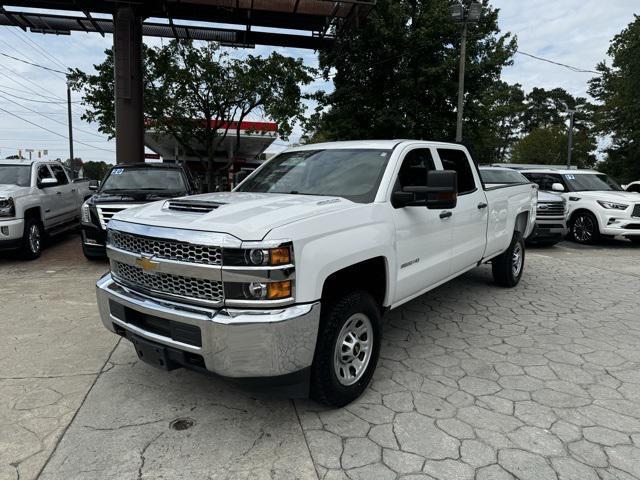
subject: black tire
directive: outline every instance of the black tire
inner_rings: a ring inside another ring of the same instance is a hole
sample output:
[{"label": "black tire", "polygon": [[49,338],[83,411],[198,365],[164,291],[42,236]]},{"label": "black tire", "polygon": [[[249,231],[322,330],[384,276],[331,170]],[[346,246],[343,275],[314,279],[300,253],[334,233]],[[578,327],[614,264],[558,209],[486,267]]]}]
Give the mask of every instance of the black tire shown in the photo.
[{"label": "black tire", "polygon": [[[381,312],[379,306],[371,295],[363,290],[347,294],[339,299],[330,300],[322,308],[321,320],[315,354],[311,372],[310,396],[317,402],[334,407],[342,407],[357,399],[364,391],[370,382],[376,367],[380,350],[381,326]],[[352,326],[355,331],[362,330],[355,337],[352,349],[346,348],[344,329],[349,331]],[[363,361],[362,371],[358,372],[353,362],[357,359]],[[366,350],[362,346],[368,341],[370,355],[366,361]],[[363,335],[363,328],[372,331],[371,335]],[[344,352],[339,359],[338,351]],[[365,318],[369,320],[369,325],[366,324]],[[351,363],[345,361],[351,359]]]},{"label": "black tire", "polygon": [[640,236],[635,236],[631,237],[627,237],[632,243],[636,245],[640,245]]},{"label": "black tire", "polygon": [[521,232],[514,232],[512,240],[507,250],[497,257],[492,260],[492,270],[494,281],[500,286],[510,288],[515,287],[519,283],[524,271],[525,259],[525,245]]},{"label": "black tire", "polygon": [[23,258],[27,260],[34,260],[40,257],[44,238],[44,234],[41,222],[35,218],[27,218],[25,221],[24,232],[23,234],[21,250]]},{"label": "black tire", "polygon": [[597,243],[600,239],[600,234],[598,222],[595,216],[591,213],[587,211],[578,211],[572,218],[570,224],[570,237],[576,242],[585,245],[589,245]]}]

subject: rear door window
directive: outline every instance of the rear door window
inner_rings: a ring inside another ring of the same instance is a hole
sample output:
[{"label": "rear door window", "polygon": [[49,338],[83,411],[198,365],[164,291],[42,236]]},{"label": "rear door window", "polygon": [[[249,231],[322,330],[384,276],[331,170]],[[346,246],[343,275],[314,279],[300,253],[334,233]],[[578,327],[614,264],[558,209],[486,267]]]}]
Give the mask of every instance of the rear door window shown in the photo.
[{"label": "rear door window", "polygon": [[458,195],[463,195],[474,192],[477,188],[470,162],[464,151],[455,149],[438,149],[438,153],[440,157],[442,164],[444,170],[452,170],[457,172],[458,191]]},{"label": "rear door window", "polygon": [[51,165],[51,169],[53,173],[53,174],[58,182],[58,185],[64,185],[68,184],[68,179],[66,174],[63,168],[59,165]]}]

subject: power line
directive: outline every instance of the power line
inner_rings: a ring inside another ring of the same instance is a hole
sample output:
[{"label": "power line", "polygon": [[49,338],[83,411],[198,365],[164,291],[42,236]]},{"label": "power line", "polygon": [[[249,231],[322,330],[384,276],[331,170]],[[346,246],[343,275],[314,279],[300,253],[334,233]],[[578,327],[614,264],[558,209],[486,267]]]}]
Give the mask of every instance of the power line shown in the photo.
[{"label": "power line", "polygon": [[[48,116],[42,113],[32,109],[26,106],[0,95],[0,97],[10,102],[27,110],[51,121],[62,125],[68,128],[69,124]],[[78,128],[73,128],[73,130],[79,131],[99,138],[103,138],[103,137],[95,133]]]},{"label": "power line", "polygon": [[543,58],[517,49],[516,53],[535,59],[541,61],[563,67],[568,69],[576,73],[589,73],[593,74],[602,75],[602,73],[594,70],[583,69],[566,64],[558,62],[549,59]]},{"label": "power line", "polygon": [[[17,27],[14,28],[8,28],[7,30],[28,46],[33,49],[41,56],[48,59],[48,60],[64,69],[70,68],[67,66],[45,50],[36,42],[31,39],[30,36]],[[18,32],[23,35],[24,36],[19,35]]]},{"label": "power line", "polygon": [[[17,88],[5,85],[0,85],[0,88],[12,90],[18,92],[25,94],[32,95],[36,95],[42,98],[50,100],[56,100],[63,101],[63,99],[59,97],[56,97],[44,95],[37,92]],[[2,75],[12,81],[17,82],[9,76],[0,71],[0,75]]]},{"label": "power line", "polygon": [[33,66],[39,68],[46,70],[50,72],[53,72],[64,75],[66,77],[67,73],[41,65],[22,59],[0,52],[0,56],[3,56],[11,59],[17,61]]},{"label": "power line", "polygon": [[[50,133],[57,136],[68,140],[68,137],[62,134],[56,132],[24,118],[8,111],[0,107],[0,111],[4,112],[27,123]],[[87,143],[81,142],[83,141],[76,140],[77,143],[88,147],[93,149],[106,151],[112,153],[116,151],[107,149],[100,147],[93,146]]]},{"label": "power line", "polygon": [[[23,97],[9,93],[0,89],[0,93],[2,93],[21,100],[37,103],[46,104],[65,104],[68,102],[64,101],[50,101],[31,99],[24,97]],[[79,102],[71,102],[74,103],[81,103]]]}]

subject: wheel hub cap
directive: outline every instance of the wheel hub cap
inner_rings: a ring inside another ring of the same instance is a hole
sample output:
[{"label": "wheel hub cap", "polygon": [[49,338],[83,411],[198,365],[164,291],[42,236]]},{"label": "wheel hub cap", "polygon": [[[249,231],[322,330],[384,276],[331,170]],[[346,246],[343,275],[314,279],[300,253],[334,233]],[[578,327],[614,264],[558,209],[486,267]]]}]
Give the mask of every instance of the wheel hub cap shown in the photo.
[{"label": "wheel hub cap", "polygon": [[340,383],[345,386],[350,386],[357,382],[363,375],[367,369],[371,356],[371,349],[373,345],[373,329],[370,319],[365,315],[360,312],[351,316],[344,324],[337,338],[334,355],[334,371]]},{"label": "wheel hub cap", "polygon": [[523,259],[522,254],[522,248],[518,243],[514,249],[512,257],[512,271],[514,277],[518,277],[522,268]]},{"label": "wheel hub cap", "polygon": [[40,233],[39,229],[36,225],[32,225],[29,231],[29,242],[32,252],[38,252],[40,248]]},{"label": "wheel hub cap", "polygon": [[577,218],[574,224],[574,237],[579,241],[587,241],[591,239],[593,234],[592,232],[593,226],[591,219],[582,216]]}]

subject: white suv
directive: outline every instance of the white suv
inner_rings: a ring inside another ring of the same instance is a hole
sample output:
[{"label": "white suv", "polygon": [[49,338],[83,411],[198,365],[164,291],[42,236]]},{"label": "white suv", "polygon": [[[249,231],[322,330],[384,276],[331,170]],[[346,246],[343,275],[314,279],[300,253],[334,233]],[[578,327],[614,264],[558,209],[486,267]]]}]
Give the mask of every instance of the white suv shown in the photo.
[{"label": "white suv", "polygon": [[618,184],[605,174],[591,170],[558,170],[551,168],[543,169],[522,170],[521,173],[544,190],[562,193],[568,201],[569,207],[568,215],[570,235],[578,243],[589,244],[597,242],[601,236],[623,236],[635,243],[640,243],[640,193],[624,191]]}]

